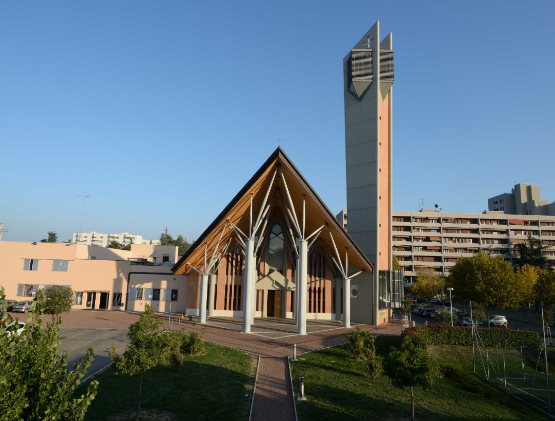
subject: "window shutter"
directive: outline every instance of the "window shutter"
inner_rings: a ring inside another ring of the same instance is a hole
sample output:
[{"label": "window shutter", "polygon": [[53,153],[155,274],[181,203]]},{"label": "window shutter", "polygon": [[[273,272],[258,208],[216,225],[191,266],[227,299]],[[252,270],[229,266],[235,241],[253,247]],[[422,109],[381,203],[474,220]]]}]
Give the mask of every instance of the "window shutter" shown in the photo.
[{"label": "window shutter", "polygon": [[23,296],[24,294],[24,284],[18,284],[17,296]]},{"label": "window shutter", "polygon": [[68,265],[69,261],[67,260],[61,260],[61,264],[60,269],[62,271],[66,271],[66,273],[68,269]]},{"label": "window shutter", "polygon": [[30,259],[24,259],[24,270],[30,270]]},{"label": "window shutter", "polygon": [[37,290],[38,292],[39,286],[41,284],[34,284],[33,287],[32,292],[32,296],[35,297],[36,295]]},{"label": "window shutter", "polygon": [[164,289],[164,301],[171,301],[171,289]]},{"label": "window shutter", "polygon": [[143,299],[146,300],[152,300],[153,296],[153,289],[151,288],[145,288],[144,290],[144,294]]},{"label": "window shutter", "polygon": [[129,289],[129,296],[131,300],[136,300],[137,292],[137,288],[131,287]]},{"label": "window shutter", "polygon": [[53,260],[52,265],[52,271],[59,271],[60,269],[60,260]]},{"label": "window shutter", "polygon": [[33,269],[31,270],[35,271],[39,269],[38,268],[39,260],[37,259],[33,259]]},{"label": "window shutter", "polygon": [[49,285],[45,285],[44,287],[45,293],[46,291],[47,290],[53,286],[54,285],[47,284]]}]

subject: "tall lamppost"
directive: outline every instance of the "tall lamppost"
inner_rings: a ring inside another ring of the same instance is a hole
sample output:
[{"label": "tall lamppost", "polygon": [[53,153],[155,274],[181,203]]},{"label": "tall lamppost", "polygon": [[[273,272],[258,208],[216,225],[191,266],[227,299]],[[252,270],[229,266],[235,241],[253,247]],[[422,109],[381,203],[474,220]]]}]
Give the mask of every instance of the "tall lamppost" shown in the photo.
[{"label": "tall lamppost", "polygon": [[451,327],[453,327],[453,318],[452,301],[452,294],[453,288],[447,288],[449,292],[450,296],[450,304],[451,322]]}]

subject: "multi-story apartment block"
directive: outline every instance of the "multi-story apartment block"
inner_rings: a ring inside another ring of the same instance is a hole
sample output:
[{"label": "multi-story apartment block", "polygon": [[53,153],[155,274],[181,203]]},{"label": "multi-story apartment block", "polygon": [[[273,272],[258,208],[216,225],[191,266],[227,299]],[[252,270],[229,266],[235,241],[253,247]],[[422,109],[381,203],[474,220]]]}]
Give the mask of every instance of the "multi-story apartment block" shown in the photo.
[{"label": "multi-story apartment block", "polygon": [[505,193],[488,199],[488,211],[501,211],[507,214],[524,215],[548,215],[555,216],[555,202],[548,204],[548,200],[540,200],[539,186],[520,183],[515,185],[510,193]]},{"label": "multi-story apartment block", "polygon": [[123,232],[120,234],[104,234],[96,231],[92,231],[89,233],[73,233],[72,243],[78,244],[94,246],[107,247],[112,241],[116,241],[121,244],[126,245],[132,244],[145,245],[160,245],[160,240],[149,240],[145,239],[140,235],[136,235]]},{"label": "multi-story apartment block", "polygon": [[516,246],[527,241],[528,234],[540,238],[546,249],[545,253],[550,260],[555,260],[555,216],[505,214],[501,212],[487,212],[480,214],[454,213],[444,213],[424,209],[419,212],[392,212],[392,242],[393,254],[404,269],[407,283],[413,282],[416,277],[416,271],[420,268],[431,268],[440,273],[440,276],[448,276],[450,270],[460,258],[470,257],[481,251],[489,255],[499,255],[510,261],[515,257]]}]

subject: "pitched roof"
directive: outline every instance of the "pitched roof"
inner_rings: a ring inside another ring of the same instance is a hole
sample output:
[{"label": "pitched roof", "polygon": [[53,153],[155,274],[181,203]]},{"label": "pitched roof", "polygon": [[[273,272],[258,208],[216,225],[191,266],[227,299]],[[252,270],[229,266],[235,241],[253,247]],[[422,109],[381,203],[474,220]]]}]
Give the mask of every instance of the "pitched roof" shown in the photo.
[{"label": "pitched roof", "polygon": [[[374,269],[373,265],[355,243],[292,162],[279,146],[274,152],[181,258],[172,268],[173,274],[188,274],[191,270],[187,264],[201,269],[204,263],[204,250],[206,244],[208,251],[208,259],[211,256],[226,222],[228,219],[242,231],[247,233],[249,229],[251,193],[253,204],[253,219],[256,219],[263,200],[276,168],[279,165],[283,173],[298,219],[302,209],[303,196],[306,196],[306,232],[307,236],[327,223],[332,234],[339,253],[343,260],[347,249],[349,264],[371,273]],[[285,185],[278,172],[272,190],[278,187],[288,206]],[[321,239],[334,256],[334,247],[327,229],[320,234]],[[234,233],[229,227],[223,234],[220,245],[220,249]],[[276,199],[272,208],[279,208],[283,215],[284,209],[280,200]]]}]

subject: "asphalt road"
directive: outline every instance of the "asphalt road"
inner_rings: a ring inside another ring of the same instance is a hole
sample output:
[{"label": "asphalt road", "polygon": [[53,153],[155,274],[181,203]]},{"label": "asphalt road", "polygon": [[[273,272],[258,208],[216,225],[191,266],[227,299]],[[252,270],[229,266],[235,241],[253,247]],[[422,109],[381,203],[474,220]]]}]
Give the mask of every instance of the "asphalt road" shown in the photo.
[{"label": "asphalt road", "polygon": [[88,347],[94,348],[94,359],[91,365],[88,369],[85,377],[105,367],[111,362],[106,348],[116,344],[120,353],[124,351],[125,345],[129,342],[127,336],[128,329],[115,329],[67,328],[60,328],[60,338],[62,343],[61,352],[68,350],[68,368],[72,367],[74,363],[78,363],[85,356]]}]

